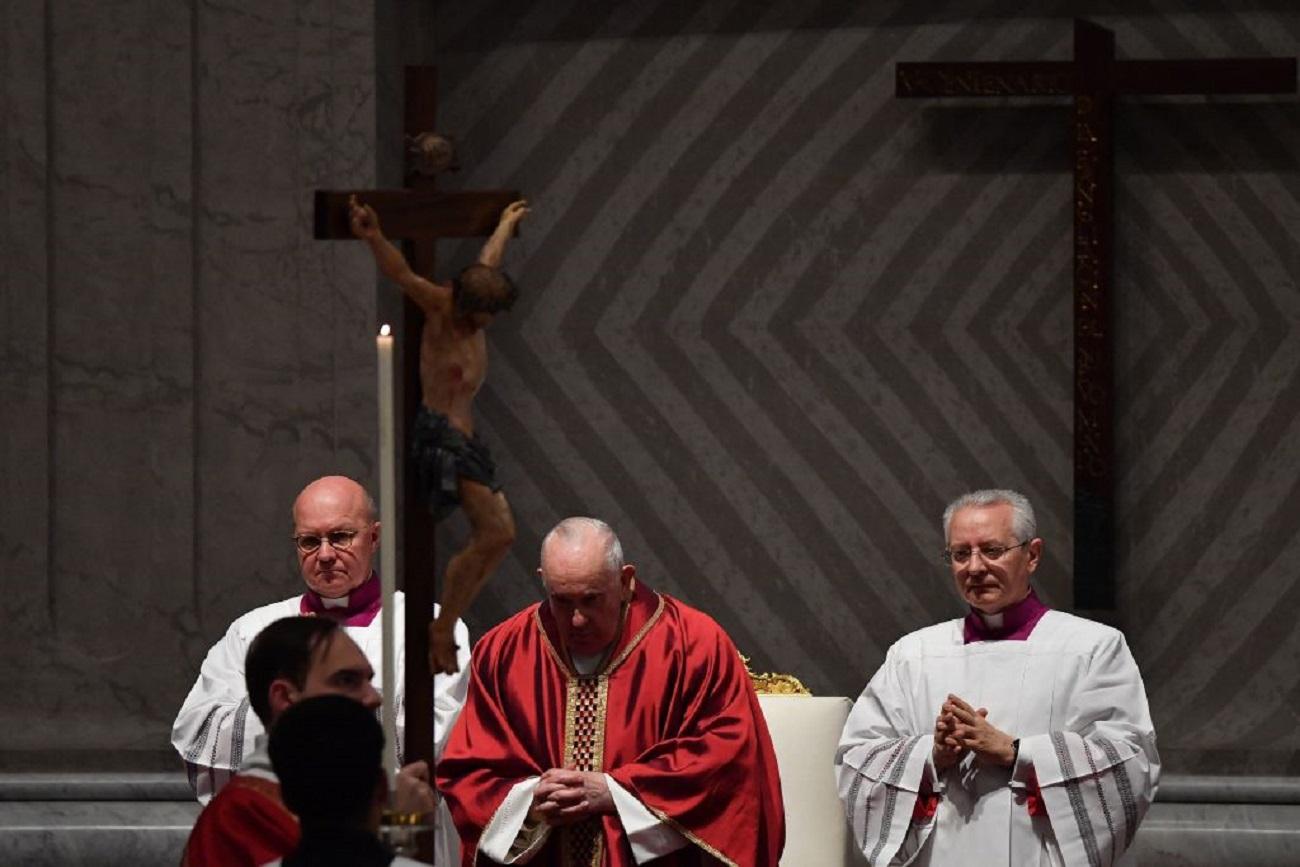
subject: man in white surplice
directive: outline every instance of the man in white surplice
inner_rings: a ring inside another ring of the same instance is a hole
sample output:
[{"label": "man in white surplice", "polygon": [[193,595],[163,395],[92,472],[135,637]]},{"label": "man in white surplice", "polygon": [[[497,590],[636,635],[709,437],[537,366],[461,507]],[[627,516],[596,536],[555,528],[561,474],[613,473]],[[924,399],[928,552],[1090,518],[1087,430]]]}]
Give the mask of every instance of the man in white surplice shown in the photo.
[{"label": "man in white surplice", "polygon": [[1122,633],[1112,628],[1043,606],[1029,585],[1043,549],[1029,501],[1014,491],[995,490],[970,493],[951,503],[944,514],[945,552],[958,592],[970,607],[970,615],[910,633],[895,643],[851,711],[836,755],[838,789],[857,844],[872,865],[1108,865],[1120,862],[1154,796],[1160,767],[1144,686]]},{"label": "man in white surplice", "polygon": [[[308,484],[293,502],[294,540],[305,593],[260,607],[238,617],[207,654],[196,681],[179,712],[172,731],[172,743],[185,762],[198,800],[205,805],[254,753],[256,741],[264,735],[264,727],[251,709],[245,682],[244,660],[252,640],[271,622],[294,615],[324,616],[338,621],[347,635],[362,649],[375,671],[374,686],[380,688],[382,667],[382,617],[394,616],[397,672],[404,671],[404,593],[396,592],[393,612],[382,611],[378,577],[372,563],[382,535],[373,499],[358,482],[343,476],[326,476]],[[435,761],[464,702],[468,681],[469,643],[466,625],[458,620],[454,626],[460,672],[434,677]],[[436,818],[438,843],[454,854],[459,846],[449,814],[441,803]],[[403,677],[397,677],[396,714],[400,755],[404,724]]]}]

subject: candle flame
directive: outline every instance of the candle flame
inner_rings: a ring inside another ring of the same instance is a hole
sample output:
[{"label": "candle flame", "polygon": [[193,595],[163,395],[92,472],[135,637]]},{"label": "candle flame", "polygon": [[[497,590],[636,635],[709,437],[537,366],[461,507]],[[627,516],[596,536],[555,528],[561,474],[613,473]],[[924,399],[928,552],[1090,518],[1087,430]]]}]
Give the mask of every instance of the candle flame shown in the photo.
[{"label": "candle flame", "polygon": [[379,332],[380,336],[389,336],[391,333],[390,325],[384,323],[381,327]]}]

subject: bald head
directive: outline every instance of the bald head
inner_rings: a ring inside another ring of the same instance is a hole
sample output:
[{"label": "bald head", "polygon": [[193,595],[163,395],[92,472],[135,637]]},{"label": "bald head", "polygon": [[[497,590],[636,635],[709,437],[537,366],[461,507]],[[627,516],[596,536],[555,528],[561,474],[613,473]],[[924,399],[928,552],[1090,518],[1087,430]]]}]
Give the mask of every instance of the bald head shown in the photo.
[{"label": "bald head", "polygon": [[342,598],[366,581],[371,575],[373,554],[379,543],[380,526],[376,521],[373,501],[363,487],[352,479],[342,476],[326,476],[311,482],[299,495],[293,504],[294,537],[299,540],[298,553],[302,574],[307,586],[325,598]]},{"label": "bald head", "polygon": [[320,477],[307,485],[296,498],[293,505],[293,518],[297,522],[301,507],[313,508],[325,504],[329,504],[351,511],[360,510],[367,521],[377,520],[377,511],[373,500],[363,486],[349,477],[338,475]]}]

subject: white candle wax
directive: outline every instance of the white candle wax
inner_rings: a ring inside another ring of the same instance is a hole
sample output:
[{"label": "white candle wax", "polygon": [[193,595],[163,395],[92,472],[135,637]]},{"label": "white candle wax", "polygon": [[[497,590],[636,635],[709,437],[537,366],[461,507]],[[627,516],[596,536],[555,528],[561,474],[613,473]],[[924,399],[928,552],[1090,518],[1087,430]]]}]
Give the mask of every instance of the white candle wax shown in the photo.
[{"label": "white candle wax", "polygon": [[379,476],[381,537],[380,552],[380,569],[382,593],[382,721],[385,739],[384,764],[390,787],[394,787],[397,765],[396,711],[395,707],[396,681],[395,625],[393,604],[396,579],[396,532],[397,528],[395,486],[393,339],[386,323],[377,337],[379,433]]}]

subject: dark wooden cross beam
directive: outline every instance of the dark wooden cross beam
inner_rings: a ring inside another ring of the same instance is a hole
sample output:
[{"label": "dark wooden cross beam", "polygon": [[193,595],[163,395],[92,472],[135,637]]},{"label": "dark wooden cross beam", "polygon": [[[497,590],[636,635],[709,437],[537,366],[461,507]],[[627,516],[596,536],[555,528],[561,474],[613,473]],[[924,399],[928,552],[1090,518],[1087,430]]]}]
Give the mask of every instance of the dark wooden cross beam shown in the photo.
[{"label": "dark wooden cross beam", "polygon": [[1115,606],[1113,527],[1114,521],[1113,358],[1111,300],[1113,277],[1113,103],[1118,95],[1237,94],[1296,93],[1296,58],[1116,61],[1113,32],[1087,21],[1075,20],[1073,61],[1052,62],[897,63],[896,68],[896,97],[946,97],[1073,96],[1072,126],[1074,186],[1074,330],[1075,374],[1074,479],[1075,492],[1074,605],[1080,609],[1113,610]]},{"label": "dark wooden cross beam", "polygon": [[[370,255],[353,237],[348,222],[348,197],[353,195],[376,210],[386,237],[403,240],[403,250],[414,271],[433,280],[435,273],[435,243],[438,238],[460,238],[491,235],[505,206],[520,197],[517,191],[437,192],[434,177],[407,172],[405,189],[322,191],[315,192],[314,238],[321,239],[345,239],[357,242],[357,256]],[[428,664],[428,628],[435,596],[435,527],[416,485],[413,473],[402,472],[403,486],[402,555],[405,597],[405,762],[424,760],[432,766],[433,731],[432,680]],[[413,418],[421,401],[418,358],[424,315],[409,298],[404,299],[402,321],[395,325],[402,361],[398,430]],[[435,130],[436,100],[436,68],[422,65],[405,69],[405,133],[408,138]]]}]

